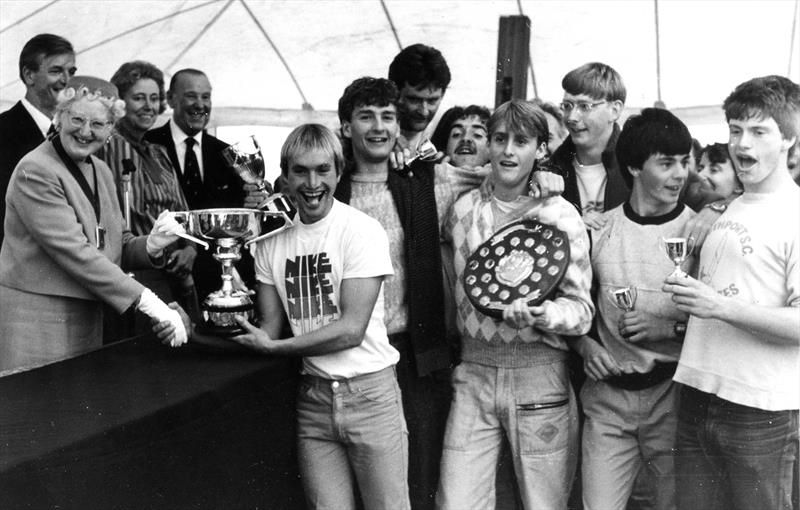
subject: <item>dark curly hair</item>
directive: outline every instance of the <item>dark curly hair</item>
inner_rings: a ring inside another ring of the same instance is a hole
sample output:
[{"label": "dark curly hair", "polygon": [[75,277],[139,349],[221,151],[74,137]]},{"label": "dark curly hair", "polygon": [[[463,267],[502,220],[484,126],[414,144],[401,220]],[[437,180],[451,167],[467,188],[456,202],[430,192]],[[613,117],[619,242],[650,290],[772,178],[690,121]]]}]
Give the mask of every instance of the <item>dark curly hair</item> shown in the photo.
[{"label": "dark curly hair", "polygon": [[451,130],[454,123],[458,120],[472,116],[476,116],[482,120],[485,125],[490,117],[490,112],[486,107],[475,105],[470,105],[466,107],[455,106],[447,110],[442,116],[431,138],[431,141],[437,149],[444,151],[447,145]]},{"label": "dark curly hair", "polygon": [[363,77],[354,81],[346,87],[338,103],[338,114],[340,122],[349,122],[355,109],[360,106],[371,105],[384,107],[391,104],[397,107],[399,93],[397,88],[394,83],[384,78]]},{"label": "dark curly hair", "polygon": [[432,47],[421,44],[415,44],[405,48],[395,56],[389,67],[388,78],[400,89],[407,84],[413,87],[428,86],[440,89],[444,92],[447,88],[451,80],[450,70],[440,51]]}]

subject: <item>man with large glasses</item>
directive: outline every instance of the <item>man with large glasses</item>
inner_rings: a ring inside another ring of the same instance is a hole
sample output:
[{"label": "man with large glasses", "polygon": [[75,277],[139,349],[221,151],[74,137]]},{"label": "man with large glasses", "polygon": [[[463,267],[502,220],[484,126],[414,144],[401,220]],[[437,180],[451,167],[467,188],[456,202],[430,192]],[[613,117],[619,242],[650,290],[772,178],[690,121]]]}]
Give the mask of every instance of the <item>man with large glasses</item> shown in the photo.
[{"label": "man with large glasses", "polygon": [[[551,156],[551,168],[564,178],[564,191],[562,196],[579,210],[587,227],[594,230],[600,230],[606,221],[603,213],[620,205],[628,199],[630,192],[620,169],[615,152],[616,143],[621,130],[617,122],[623,110],[626,97],[626,90],[621,77],[617,71],[603,63],[592,62],[583,65],[567,73],[562,80],[563,96],[560,106],[569,135]],[[583,359],[572,350],[568,361],[571,383],[578,395],[586,378],[583,368]],[[570,501],[580,500],[581,495],[580,474],[578,475]],[[592,335],[597,337],[593,327]]]},{"label": "man with large glasses", "polygon": [[620,75],[610,66],[600,63],[587,63],[567,73],[562,81],[564,96],[560,105],[569,136],[553,154],[551,160],[565,179],[563,196],[581,210],[584,221],[589,228],[600,228],[600,214],[623,203],[629,195],[629,189],[622,176],[614,153],[616,141],[620,130],[617,122],[623,110],[626,97],[626,90]]}]

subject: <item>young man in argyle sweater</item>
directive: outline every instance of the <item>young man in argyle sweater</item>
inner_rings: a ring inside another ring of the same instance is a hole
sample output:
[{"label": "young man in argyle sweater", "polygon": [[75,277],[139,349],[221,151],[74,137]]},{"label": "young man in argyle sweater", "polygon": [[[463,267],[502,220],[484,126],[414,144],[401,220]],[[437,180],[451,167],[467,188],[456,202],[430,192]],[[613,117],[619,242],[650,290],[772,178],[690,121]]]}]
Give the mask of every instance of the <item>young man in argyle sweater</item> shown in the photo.
[{"label": "young man in argyle sweater", "polygon": [[[539,199],[528,196],[528,183],[536,161],[544,155],[549,135],[547,121],[541,109],[525,101],[513,100],[500,106],[488,123],[493,184],[492,193],[488,194],[475,190],[459,198],[452,208],[444,234],[453,245],[456,282],[457,321],[462,343],[462,361],[453,372],[454,396],[446,429],[437,504],[442,509],[482,508],[494,505],[495,472],[503,434],[507,436],[513,453],[515,472],[525,508],[565,508],[577,458],[578,414],[566,364],[568,346],[561,335],[583,335],[589,330],[594,309],[590,297],[591,274],[586,229],[576,208],[561,197]],[[563,279],[551,297],[539,306],[529,306],[522,300],[515,301],[505,309],[503,322],[498,322],[475,309],[466,296],[462,281],[467,259],[477,247],[505,225],[522,218],[529,218],[553,225],[566,233],[570,243],[570,259]]]}]

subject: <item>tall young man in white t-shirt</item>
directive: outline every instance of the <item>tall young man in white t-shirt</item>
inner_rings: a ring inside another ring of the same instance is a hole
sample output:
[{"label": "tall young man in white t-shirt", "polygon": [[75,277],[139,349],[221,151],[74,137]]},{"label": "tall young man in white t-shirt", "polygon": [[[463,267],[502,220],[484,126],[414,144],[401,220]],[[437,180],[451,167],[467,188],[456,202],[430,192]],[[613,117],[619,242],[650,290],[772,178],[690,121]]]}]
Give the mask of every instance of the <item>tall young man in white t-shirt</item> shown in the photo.
[{"label": "tall young man in white t-shirt", "polygon": [[789,153],[794,150],[800,131],[800,86],[781,76],[754,78],[738,86],[723,104],[729,127],[729,146],[737,173],[745,193],[734,201],[712,227],[700,254],[698,279],[669,276],[664,287],[681,310],[691,314],[675,380],[685,385],[681,395],[678,423],[676,469],[681,475],[677,480],[678,509],[723,509],[792,508],[792,470],[798,454],[798,410],[800,406],[800,211],[800,190],[791,179],[787,165]]},{"label": "tall young man in white t-shirt", "polygon": [[[281,168],[285,183],[284,191],[293,198],[298,210],[295,227],[258,245],[254,258],[259,285],[258,299],[261,322],[260,329],[242,321],[247,333],[234,339],[259,351],[273,355],[303,355],[303,377],[298,394],[298,459],[308,507],[314,509],[356,509],[356,484],[366,509],[409,509],[407,474],[408,468],[408,440],[400,392],[395,373],[399,352],[390,345],[384,323],[383,280],[393,273],[387,234],[376,220],[332,198],[344,163],[341,146],[336,136],[322,125],[308,124],[294,129],[281,150]],[[286,313],[294,337],[277,340]]]}]

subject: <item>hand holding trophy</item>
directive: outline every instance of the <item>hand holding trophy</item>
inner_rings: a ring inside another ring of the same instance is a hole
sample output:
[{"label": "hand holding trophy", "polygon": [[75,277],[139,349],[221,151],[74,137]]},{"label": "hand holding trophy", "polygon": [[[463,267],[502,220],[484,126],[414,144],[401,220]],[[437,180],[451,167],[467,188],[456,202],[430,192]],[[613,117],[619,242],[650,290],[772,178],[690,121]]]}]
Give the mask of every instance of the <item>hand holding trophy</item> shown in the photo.
[{"label": "hand holding trophy", "polygon": [[[625,313],[620,317],[620,321],[629,313],[634,310],[635,305],[637,298],[637,288],[633,286],[627,286],[623,287],[611,287],[608,292],[611,302],[614,306]],[[620,322],[620,333],[624,337],[628,337],[632,334],[625,334],[622,330],[622,326]]]},{"label": "hand holding trophy", "polygon": [[410,166],[414,161],[418,159],[422,161],[430,161],[435,159],[438,153],[437,149],[429,139],[424,139],[417,147],[415,153],[405,164],[406,166]]},{"label": "hand holding trophy", "polygon": [[637,297],[637,291],[636,287],[628,286],[626,287],[611,287],[608,291],[612,304],[616,307],[624,312],[633,311]]}]

